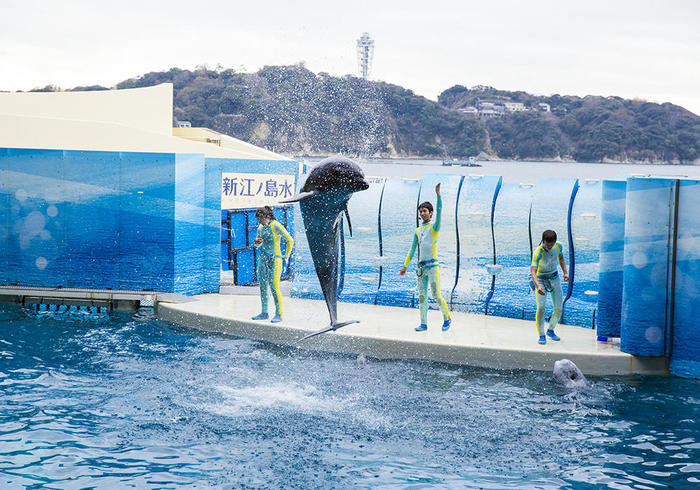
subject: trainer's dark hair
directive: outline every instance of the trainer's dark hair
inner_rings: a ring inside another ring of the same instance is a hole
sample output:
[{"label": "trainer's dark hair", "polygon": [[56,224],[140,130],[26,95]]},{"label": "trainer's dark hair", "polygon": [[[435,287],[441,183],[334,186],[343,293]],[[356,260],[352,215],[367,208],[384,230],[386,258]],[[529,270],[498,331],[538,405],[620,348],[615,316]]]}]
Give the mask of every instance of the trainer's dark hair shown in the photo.
[{"label": "trainer's dark hair", "polygon": [[557,235],[555,231],[551,230],[545,230],[542,235],[542,242],[551,243],[556,242],[557,240]]},{"label": "trainer's dark hair", "polygon": [[432,214],[433,211],[433,207],[431,203],[427,201],[425,201],[419,205],[418,209],[424,208],[428,209]]},{"label": "trainer's dark hair", "polygon": [[271,207],[269,206],[262,206],[257,209],[255,214],[257,219],[263,218],[267,218],[271,220],[271,221],[275,219],[274,213]]}]

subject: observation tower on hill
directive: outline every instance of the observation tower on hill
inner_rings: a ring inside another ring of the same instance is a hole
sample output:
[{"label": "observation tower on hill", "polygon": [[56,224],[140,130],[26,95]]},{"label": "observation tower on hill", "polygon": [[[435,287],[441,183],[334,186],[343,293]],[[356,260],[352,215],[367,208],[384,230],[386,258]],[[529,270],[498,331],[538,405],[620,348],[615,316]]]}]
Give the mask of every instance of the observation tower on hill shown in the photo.
[{"label": "observation tower on hill", "polygon": [[368,80],[371,69],[374,47],[374,40],[372,40],[367,32],[364,32],[361,37],[357,41],[357,51],[358,69],[361,77]]}]

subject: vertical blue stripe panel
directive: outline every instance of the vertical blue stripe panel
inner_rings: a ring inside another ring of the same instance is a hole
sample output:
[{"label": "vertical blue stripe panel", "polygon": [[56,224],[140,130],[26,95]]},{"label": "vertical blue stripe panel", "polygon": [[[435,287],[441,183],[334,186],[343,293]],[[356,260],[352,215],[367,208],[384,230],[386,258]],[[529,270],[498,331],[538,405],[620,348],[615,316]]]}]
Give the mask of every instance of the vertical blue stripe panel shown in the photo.
[{"label": "vertical blue stripe panel", "polygon": [[632,178],[627,180],[627,187],[623,284],[623,293],[621,323],[621,350],[630,354],[646,356],[661,356],[666,354],[666,340],[669,293],[669,271],[671,226],[672,222],[675,180],[651,178]]},{"label": "vertical blue stripe panel", "polygon": [[452,307],[457,310],[478,313],[486,313],[486,302],[492,287],[492,275],[487,271],[486,266],[492,264],[494,260],[494,244],[491,225],[493,204],[496,191],[501,185],[501,177],[493,176],[465,176],[460,194],[458,206],[458,225],[460,256],[459,277],[457,285],[452,296]]},{"label": "vertical blue stripe panel", "polygon": [[120,251],[119,289],[174,291],[174,241],[175,155],[154,153],[121,153],[120,212]]},{"label": "vertical blue stripe panel", "polygon": [[205,228],[204,224],[205,216],[205,160],[202,154],[176,154],[175,159],[175,177],[174,240],[174,278],[175,282],[174,291],[180,293],[199,294],[204,292],[204,276]]},{"label": "vertical blue stripe panel", "polygon": [[[602,185],[600,180],[580,181],[578,190],[574,199],[571,218],[571,229],[574,247],[575,268],[573,269],[574,277],[572,295],[566,303],[566,323],[575,325],[594,328],[599,288],[599,257],[601,229],[601,193]],[[571,262],[569,268],[571,272]]]},{"label": "vertical blue stripe panel", "polygon": [[205,193],[204,198],[205,216],[204,261],[205,265],[204,269],[203,286],[204,292],[219,292],[221,263],[220,265],[222,232],[221,223],[221,190],[220,186],[221,176],[221,164],[217,159],[205,158]]},{"label": "vertical blue stripe panel", "polygon": [[118,283],[119,265],[119,191],[120,157],[119,152],[65,151],[63,158],[62,186],[64,195],[63,212],[59,214],[64,224],[64,245],[70,252],[70,273],[64,274],[66,286],[80,288],[112,288]]},{"label": "vertical blue stripe panel", "polygon": [[[528,224],[530,209],[535,188],[529,184],[503,183],[499,192],[494,211],[494,230],[496,250],[496,263],[502,266],[502,270],[496,278],[493,296],[488,306],[488,314],[514,318],[534,318],[535,306],[535,298],[529,291],[529,282],[531,257]],[[533,335],[537,332],[533,324]]]},{"label": "vertical blue stripe panel", "polygon": [[420,181],[397,178],[387,178],[385,185],[381,209],[383,264],[382,282],[377,295],[377,304],[383,305],[413,307],[418,305],[415,296],[417,284],[415,274],[415,259],[404,277],[399,276],[399,272],[410,249],[417,224],[417,213],[418,197],[421,185]]},{"label": "vertical blue stripe panel", "polygon": [[343,290],[339,299],[343,301],[363,303],[374,303],[379,284],[379,268],[380,264],[376,258],[379,254],[379,236],[378,223],[379,203],[385,179],[381,178],[374,179],[368,178],[370,186],[367,190],[355,193],[351,197],[348,204],[348,209],[354,235],[350,236],[346,221],[344,234],[346,259]]},{"label": "vertical blue stripe panel", "polygon": [[601,227],[604,231],[600,244],[598,311],[596,315],[596,324],[598,335],[609,337],[620,337],[621,310],[623,285],[624,249],[625,225],[626,181],[612,180],[604,180],[602,184],[601,219]]},{"label": "vertical blue stripe panel", "polygon": [[70,264],[72,251],[66,247],[63,237],[63,191],[62,178],[63,152],[58,150],[41,150],[9,149],[8,153],[6,186],[8,199],[8,240],[7,283],[30,286],[41,286],[46,284],[66,286],[63,273]]},{"label": "vertical blue stripe panel", "polygon": [[677,239],[675,279],[675,290],[672,350],[670,365],[671,373],[686,377],[700,378],[700,329],[697,322],[700,317],[700,211],[700,181],[696,180],[680,181],[679,192]]},{"label": "vertical blue stripe panel", "polygon": [[9,191],[8,187],[9,179],[9,173],[8,169],[9,159],[8,155],[10,151],[6,148],[0,148],[0,284],[8,284],[9,278],[8,272],[9,268],[8,260],[9,254]]},{"label": "vertical blue stripe panel", "polygon": [[[436,200],[435,187],[437,183],[441,183],[442,208],[441,225],[438,242],[437,253],[440,266],[440,287],[442,297],[449,303],[457,278],[457,233],[456,218],[458,194],[463,177],[459,175],[437,174],[425,174],[420,193],[419,202],[429,201],[436,207]],[[432,293],[428,292],[429,303],[437,307],[432,298]]]}]

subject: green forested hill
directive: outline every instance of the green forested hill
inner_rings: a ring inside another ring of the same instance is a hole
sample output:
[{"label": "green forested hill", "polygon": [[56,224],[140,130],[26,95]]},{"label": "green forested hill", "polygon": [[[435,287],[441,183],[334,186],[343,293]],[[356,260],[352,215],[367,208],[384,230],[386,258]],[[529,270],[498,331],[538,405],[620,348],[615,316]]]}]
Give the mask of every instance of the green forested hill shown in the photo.
[{"label": "green forested hill", "polygon": [[[154,72],[119,83],[116,88],[131,88],[169,82],[174,84],[174,116],[176,120],[191,122],[193,126],[204,126],[278,152],[290,154],[326,154],[339,152],[371,156],[440,157],[444,144],[450,156],[461,158],[474,155],[512,159],[573,159],[579,161],[638,161],[689,163],[700,159],[700,117],[678,106],[611,97],[535,96],[522,92],[500,91],[490,87],[451,87],[434,102],[396,85],[365,80],[352,76],[334,77],[324,73],[315,74],[300,65],[290,66],[267,66],[255,73],[239,73],[232,70],[213,70],[202,68],[192,71],[174,68],[166,72]],[[532,110],[484,120],[462,113],[458,109],[494,101],[520,102]],[[539,102],[550,104],[551,112],[536,111]]]}]

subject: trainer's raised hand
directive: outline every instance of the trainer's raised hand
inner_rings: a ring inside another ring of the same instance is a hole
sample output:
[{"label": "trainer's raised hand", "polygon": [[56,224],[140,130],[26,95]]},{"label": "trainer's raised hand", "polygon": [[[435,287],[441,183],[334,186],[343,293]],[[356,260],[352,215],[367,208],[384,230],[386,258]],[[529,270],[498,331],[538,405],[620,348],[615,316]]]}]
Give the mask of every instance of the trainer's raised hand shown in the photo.
[{"label": "trainer's raised hand", "polygon": [[438,183],[435,187],[435,191],[437,195],[440,195],[440,189],[441,183]]}]

